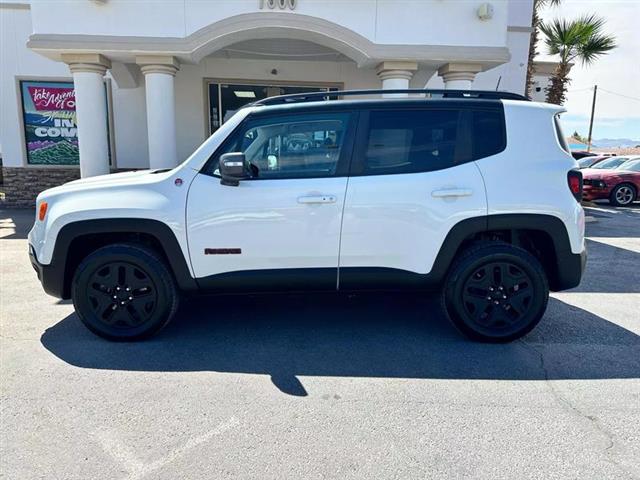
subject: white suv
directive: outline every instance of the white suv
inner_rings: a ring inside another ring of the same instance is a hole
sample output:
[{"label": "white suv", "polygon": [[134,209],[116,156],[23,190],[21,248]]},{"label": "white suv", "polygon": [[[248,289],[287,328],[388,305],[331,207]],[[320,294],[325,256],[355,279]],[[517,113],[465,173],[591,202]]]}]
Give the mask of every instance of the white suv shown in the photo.
[{"label": "white suv", "polygon": [[577,287],[585,265],[584,214],[579,202],[583,180],[567,148],[557,121],[560,107],[526,101],[525,97],[501,92],[444,91],[419,91],[421,97],[350,100],[354,96],[382,91],[332,92],[339,100],[327,100],[324,93],[269,98],[241,109],[187,159],[175,169],[114,174],[75,181],[39,194],[35,224],[29,235],[30,257],[47,294],[72,301],[80,318],[92,332],[112,340],[133,340],[153,335],[169,321],[177,309],[179,292],[199,292],[396,289],[441,290],[444,309],[456,327],[471,338],[482,341],[507,342],[525,335],[539,322],[546,309],[549,291]]}]

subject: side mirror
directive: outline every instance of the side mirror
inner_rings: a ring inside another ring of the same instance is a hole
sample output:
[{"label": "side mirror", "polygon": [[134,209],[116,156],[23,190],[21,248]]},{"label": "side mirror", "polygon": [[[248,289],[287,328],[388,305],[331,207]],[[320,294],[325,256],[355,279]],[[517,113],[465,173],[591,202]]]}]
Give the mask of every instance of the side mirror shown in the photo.
[{"label": "side mirror", "polygon": [[219,162],[219,170],[221,178],[221,184],[229,186],[238,186],[241,179],[249,178],[249,172],[246,167],[245,156],[243,153],[237,152],[232,152],[221,155]]}]

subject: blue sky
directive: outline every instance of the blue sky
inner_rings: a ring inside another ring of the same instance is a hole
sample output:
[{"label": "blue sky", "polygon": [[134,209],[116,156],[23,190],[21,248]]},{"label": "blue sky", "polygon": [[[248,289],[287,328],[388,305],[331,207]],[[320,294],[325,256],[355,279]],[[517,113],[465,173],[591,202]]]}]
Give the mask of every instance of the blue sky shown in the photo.
[{"label": "blue sky", "polygon": [[[563,128],[568,135],[576,130],[582,135],[587,136],[593,91],[593,85],[598,84],[598,92],[593,134],[593,139],[606,138],[628,138],[640,141],[640,29],[637,22],[640,17],[640,0],[564,0],[560,6],[547,8],[542,13],[543,20],[550,20],[557,17],[572,19],[586,13],[594,13],[606,19],[606,31],[616,36],[618,47],[607,55],[599,58],[591,67],[585,67],[578,63],[572,69],[570,77],[572,81],[568,89],[566,106],[568,111],[563,117]],[[539,60],[554,60],[546,52],[546,46],[541,42],[538,47]]]}]

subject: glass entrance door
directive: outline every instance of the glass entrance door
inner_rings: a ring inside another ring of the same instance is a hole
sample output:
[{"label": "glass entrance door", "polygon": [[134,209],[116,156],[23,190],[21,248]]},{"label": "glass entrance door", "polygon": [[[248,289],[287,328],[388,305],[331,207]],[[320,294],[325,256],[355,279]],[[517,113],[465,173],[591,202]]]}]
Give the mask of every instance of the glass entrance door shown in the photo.
[{"label": "glass entrance door", "polygon": [[301,93],[308,93],[320,91],[334,91],[339,90],[338,86],[334,87],[305,85],[304,86],[292,85],[276,85],[242,84],[220,83],[213,82],[208,84],[209,109],[209,134],[213,133],[240,108],[245,105],[265,98],[274,96]]}]

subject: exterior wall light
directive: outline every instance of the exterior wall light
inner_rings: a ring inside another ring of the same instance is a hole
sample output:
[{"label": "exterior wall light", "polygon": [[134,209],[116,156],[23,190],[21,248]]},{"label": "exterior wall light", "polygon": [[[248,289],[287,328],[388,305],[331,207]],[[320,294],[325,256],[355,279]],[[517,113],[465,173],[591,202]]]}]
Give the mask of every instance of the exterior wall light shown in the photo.
[{"label": "exterior wall light", "polygon": [[488,20],[492,18],[493,17],[494,9],[493,5],[489,3],[483,3],[478,7],[477,11],[477,15],[480,20]]}]

